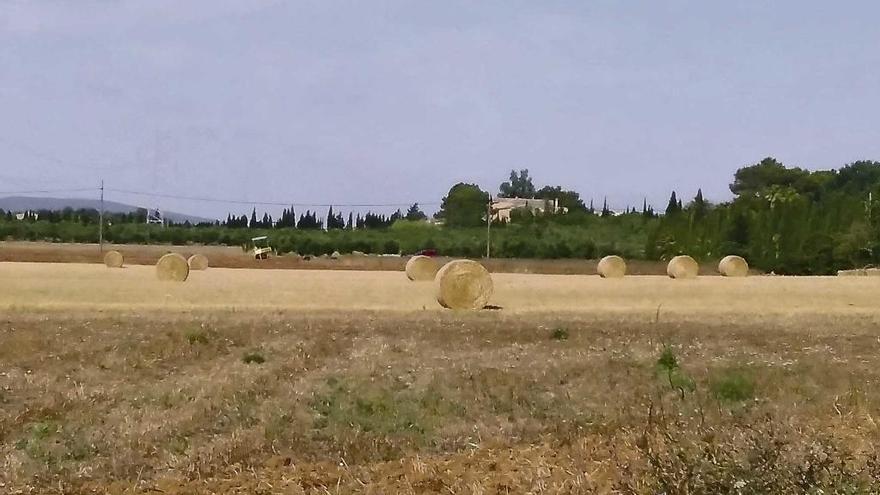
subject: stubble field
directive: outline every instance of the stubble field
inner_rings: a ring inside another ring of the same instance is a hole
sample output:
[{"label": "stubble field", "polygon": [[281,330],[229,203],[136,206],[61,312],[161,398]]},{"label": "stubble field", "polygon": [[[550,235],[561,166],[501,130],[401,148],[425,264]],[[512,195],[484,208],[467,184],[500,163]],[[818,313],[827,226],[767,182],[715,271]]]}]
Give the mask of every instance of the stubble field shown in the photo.
[{"label": "stubble field", "polygon": [[150,266],[108,270],[99,265],[0,263],[0,493],[208,493],[289,494],[314,493],[819,493],[876,493],[880,483],[877,385],[880,377],[880,280],[869,278],[703,278],[687,282],[647,276],[608,281],[588,276],[495,274],[494,309],[469,314],[442,310],[434,300],[432,284],[414,284],[397,272],[208,269],[182,284],[157,282]]}]

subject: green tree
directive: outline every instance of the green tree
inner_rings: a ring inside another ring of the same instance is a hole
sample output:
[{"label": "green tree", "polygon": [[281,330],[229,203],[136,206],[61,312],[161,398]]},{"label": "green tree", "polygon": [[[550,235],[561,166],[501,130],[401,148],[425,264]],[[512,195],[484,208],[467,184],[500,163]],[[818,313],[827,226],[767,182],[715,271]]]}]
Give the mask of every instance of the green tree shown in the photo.
[{"label": "green tree", "polygon": [[707,202],[704,199],[701,189],[698,189],[698,192],[690,206],[690,208],[694,215],[694,220],[700,220],[705,217],[709,207]]},{"label": "green tree", "polygon": [[502,183],[499,188],[499,197],[510,198],[526,198],[531,199],[536,197],[536,189],[529,175],[528,169],[521,169],[518,175],[516,171],[511,170],[509,180]]},{"label": "green tree", "polygon": [[731,192],[738,196],[756,196],[772,186],[789,187],[800,193],[815,195],[829,176],[820,174],[816,175],[800,168],[788,168],[774,158],[768,157],[757,164],[742,168],[735,173],[734,181],[730,186]]},{"label": "green tree", "polygon": [[443,220],[448,227],[472,227],[482,225],[490,198],[489,194],[483,191],[475,184],[458,183],[452,187],[443,199],[436,217]]},{"label": "green tree", "polygon": [[323,226],[322,222],[318,220],[316,212],[312,212],[308,210],[303,214],[301,215],[297,225],[298,229],[305,230],[321,230]]},{"label": "green tree", "polygon": [[[843,167],[833,174],[826,184],[829,188],[849,194],[867,193],[876,189],[880,184],[880,162],[872,161],[857,161]],[[815,174],[822,173],[822,171],[813,173]]]},{"label": "green tree", "polygon": [[406,220],[415,221],[426,220],[427,216],[420,210],[418,203],[414,203],[407,211],[405,218]]},{"label": "green tree", "polygon": [[681,204],[677,197],[676,193],[677,192],[673,191],[669,200],[665,213],[668,216],[673,216],[681,211]]},{"label": "green tree", "polygon": [[561,186],[545,186],[535,192],[534,197],[539,199],[554,200],[558,200],[560,208],[565,208],[570,212],[580,211],[584,212],[587,211],[587,207],[581,199],[580,194],[575,191],[567,190],[563,190]]},{"label": "green tree", "polygon": [[608,206],[607,202],[607,198],[605,198],[603,202],[603,206],[601,214],[601,217],[609,217],[612,215],[611,211]]},{"label": "green tree", "polygon": [[335,214],[332,206],[330,206],[328,212],[326,219],[326,225],[328,230],[340,230],[345,228],[345,222],[342,214]]}]

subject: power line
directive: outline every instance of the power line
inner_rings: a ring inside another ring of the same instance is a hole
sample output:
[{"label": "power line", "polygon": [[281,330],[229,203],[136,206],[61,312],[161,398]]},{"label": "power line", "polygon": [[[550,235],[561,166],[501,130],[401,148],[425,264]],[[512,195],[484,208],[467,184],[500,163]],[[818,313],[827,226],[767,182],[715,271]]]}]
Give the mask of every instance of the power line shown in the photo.
[{"label": "power line", "polygon": [[[408,207],[416,202],[400,203],[367,204],[335,203],[327,203],[323,204],[311,203],[284,202],[272,201],[256,201],[237,199],[229,199],[210,197],[177,195],[112,188],[107,188],[106,191],[111,192],[151,197],[203,202],[260,206],[280,206],[284,207],[288,206],[301,207],[344,207],[367,208],[390,207]],[[418,202],[419,205],[426,205],[430,206],[439,205],[439,202]]]}]

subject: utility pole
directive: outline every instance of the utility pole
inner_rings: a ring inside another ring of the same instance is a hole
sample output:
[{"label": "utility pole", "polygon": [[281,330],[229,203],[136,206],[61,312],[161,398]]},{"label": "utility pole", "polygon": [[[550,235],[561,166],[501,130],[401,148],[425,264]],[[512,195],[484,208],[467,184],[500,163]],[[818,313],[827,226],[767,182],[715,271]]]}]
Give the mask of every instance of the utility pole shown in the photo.
[{"label": "utility pole", "polygon": [[490,257],[491,235],[491,227],[492,213],[491,209],[492,203],[491,196],[487,205],[487,237],[486,258],[489,259]]},{"label": "utility pole", "polygon": [[99,225],[99,239],[100,251],[103,255],[103,237],[104,215],[104,182],[102,178],[100,189],[100,202]]}]

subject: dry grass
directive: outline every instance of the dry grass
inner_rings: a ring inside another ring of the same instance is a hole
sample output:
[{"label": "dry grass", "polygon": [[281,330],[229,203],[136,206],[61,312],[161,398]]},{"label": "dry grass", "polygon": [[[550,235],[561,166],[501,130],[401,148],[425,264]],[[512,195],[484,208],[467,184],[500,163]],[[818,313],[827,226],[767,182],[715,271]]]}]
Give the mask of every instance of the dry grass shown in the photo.
[{"label": "dry grass", "polygon": [[[433,297],[429,286],[423,295],[400,273],[285,272],[218,270],[194,273],[184,290],[155,281],[150,270],[1,264],[4,281],[0,297],[0,493],[226,494],[427,493],[668,493],[876,493],[880,487],[877,383],[880,378],[879,312],[871,304],[872,279],[703,279],[677,282],[661,277],[636,277],[613,281],[581,277],[496,276],[497,304],[518,308],[464,314],[420,308]],[[733,291],[734,304],[753,309],[744,313],[714,304]],[[238,305],[260,287],[267,289],[265,300]]]},{"label": "dry grass", "polygon": [[202,314],[162,317],[134,314],[92,318],[64,315],[7,315],[2,325],[0,444],[0,481],[10,493],[148,493],[157,488],[167,493],[289,493],[351,493],[505,493],[581,493],[585,491],[640,493],[737,493],[733,486],[744,482],[756,492],[794,493],[806,485],[861,493],[877,488],[877,398],[873,392],[880,377],[880,350],[872,317],[813,321],[834,333],[803,330],[803,320],[775,319],[761,325],[608,318],[505,317],[497,313],[465,316],[367,314],[287,313],[264,316],[253,314]]},{"label": "dry grass", "polygon": [[[156,309],[162,311],[287,309],[322,310],[443,311],[436,301],[433,284],[411,284],[402,272],[379,272],[215,269],[191,273],[186,284],[167,284],[157,281],[153,267],[132,266],[119,270],[108,270],[101,265],[32,263],[0,263],[0,309],[37,310],[43,309],[119,311]],[[493,274],[494,294],[489,304],[501,307],[505,313],[633,314],[652,317],[660,306],[664,314],[693,315],[715,318],[762,317],[766,315],[847,314],[880,314],[880,307],[876,303],[877,279],[868,277],[752,277],[744,279],[704,277],[695,280],[675,281],[661,276],[636,276],[613,280],[603,280],[596,276]]]}]

